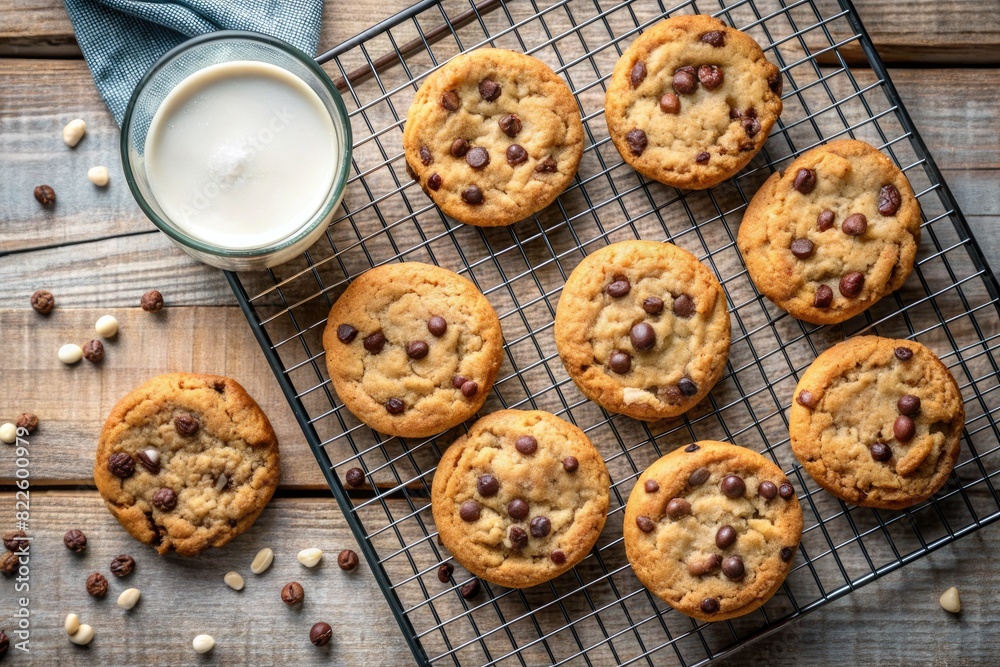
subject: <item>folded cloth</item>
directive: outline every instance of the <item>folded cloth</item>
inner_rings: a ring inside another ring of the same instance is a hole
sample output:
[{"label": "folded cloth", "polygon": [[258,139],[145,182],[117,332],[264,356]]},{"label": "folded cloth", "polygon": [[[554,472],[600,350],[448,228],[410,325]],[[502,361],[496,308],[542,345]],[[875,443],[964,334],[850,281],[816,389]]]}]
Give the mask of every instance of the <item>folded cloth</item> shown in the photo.
[{"label": "folded cloth", "polygon": [[103,99],[120,126],[133,90],[146,71],[167,51],[193,36],[225,29],[259,32],[285,40],[308,54],[314,54],[319,40],[323,0],[182,0],[166,1],[144,0],[66,0],[66,6],[79,44]]}]

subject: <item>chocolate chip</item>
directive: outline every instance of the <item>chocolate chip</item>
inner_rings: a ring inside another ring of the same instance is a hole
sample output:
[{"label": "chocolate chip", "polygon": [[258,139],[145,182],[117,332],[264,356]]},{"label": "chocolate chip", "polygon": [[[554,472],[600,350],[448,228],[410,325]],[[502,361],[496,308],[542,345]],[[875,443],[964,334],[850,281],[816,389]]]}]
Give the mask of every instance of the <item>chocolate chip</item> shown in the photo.
[{"label": "chocolate chip", "polygon": [[705,467],[700,467],[693,471],[690,475],[688,480],[688,484],[693,487],[699,486],[705,483],[709,478],[711,473],[709,469]]},{"label": "chocolate chip", "polygon": [[14,552],[23,550],[27,548],[30,543],[24,530],[17,530],[4,532],[2,536],[4,546],[10,551]]},{"label": "chocolate chip", "polygon": [[814,190],[816,183],[816,173],[813,169],[800,168],[797,172],[793,180],[792,187],[796,190],[803,194],[809,194]]},{"label": "chocolate chip", "polygon": [[110,570],[113,575],[120,578],[128,576],[134,571],[135,565],[135,561],[130,555],[122,554],[113,559],[110,565]]},{"label": "chocolate chip", "polygon": [[839,286],[839,290],[844,297],[851,298],[857,297],[862,291],[864,283],[864,275],[860,272],[850,272],[841,278]]},{"label": "chocolate chip", "polygon": [[454,566],[449,563],[443,563],[438,569],[437,574],[438,580],[442,583],[448,583],[454,571]]},{"label": "chocolate chip", "polygon": [[644,80],[647,74],[647,70],[644,61],[637,61],[631,70],[629,80],[632,88],[637,88]]},{"label": "chocolate chip", "polygon": [[666,507],[666,514],[672,519],[676,520],[682,518],[691,514],[691,506],[689,502],[682,498],[673,498],[668,503]]},{"label": "chocolate chip", "polygon": [[450,147],[450,153],[457,158],[464,157],[469,152],[470,146],[468,142],[464,139],[460,138],[453,141]]},{"label": "chocolate chip", "polygon": [[280,593],[281,600],[288,606],[294,606],[302,603],[304,599],[304,590],[302,586],[299,582],[290,582],[283,587]]},{"label": "chocolate chip", "polygon": [[614,373],[623,374],[628,373],[631,368],[631,364],[632,360],[631,355],[626,352],[618,350],[612,353],[609,358],[609,366]]},{"label": "chocolate chip", "polygon": [[537,449],[538,444],[535,437],[528,435],[524,435],[517,438],[515,442],[515,447],[520,454],[525,455],[532,455]]},{"label": "chocolate chip", "polygon": [[333,632],[332,628],[327,622],[318,622],[312,626],[309,634],[311,643],[318,647],[326,646],[331,641]]},{"label": "chocolate chip", "polygon": [[380,330],[371,334],[364,339],[363,344],[364,348],[369,352],[373,354],[377,354],[381,352],[386,342],[386,338],[382,331]]},{"label": "chocolate chip", "polygon": [[724,525],[718,529],[715,538],[715,543],[719,549],[725,549],[731,546],[737,540],[737,531],[730,525]]},{"label": "chocolate chip", "polygon": [[480,94],[484,100],[491,102],[495,101],[501,94],[501,86],[492,80],[490,79],[484,79],[478,86]]},{"label": "chocolate chip", "polygon": [[817,227],[819,231],[825,231],[833,227],[835,219],[835,215],[832,210],[826,209],[819,213],[817,217]]},{"label": "chocolate chip", "polygon": [[479,389],[478,385],[475,381],[469,380],[462,384],[460,391],[467,398],[472,398],[477,394]]},{"label": "chocolate chip", "polygon": [[19,414],[15,422],[18,429],[22,428],[27,430],[29,434],[34,433],[39,424],[39,419],[35,414],[26,412]]},{"label": "chocolate chip", "polygon": [[738,119],[742,117],[742,113],[736,108],[730,107],[729,116],[730,119]]},{"label": "chocolate chip", "polygon": [[507,114],[500,118],[498,124],[501,130],[508,136],[512,138],[516,136],[522,129],[522,123],[516,114]]},{"label": "chocolate chip", "polygon": [[111,455],[108,460],[107,465],[108,470],[114,475],[122,479],[127,478],[133,475],[135,471],[135,462],[130,454],[123,452],[116,452]]},{"label": "chocolate chip", "polygon": [[423,339],[409,342],[406,349],[408,357],[412,359],[418,360],[426,357],[429,352],[429,346]]},{"label": "chocolate chip", "polygon": [[791,499],[794,495],[794,489],[791,484],[787,482],[784,482],[778,486],[778,493],[780,497],[786,500]]},{"label": "chocolate chip", "polygon": [[551,157],[547,157],[540,161],[535,168],[535,172],[540,173],[553,173],[558,170],[558,166],[555,160]]},{"label": "chocolate chip", "polygon": [[55,305],[55,299],[51,292],[44,290],[38,290],[32,294],[30,301],[32,308],[37,312],[41,314],[49,314],[53,309]]},{"label": "chocolate chip", "polygon": [[673,93],[666,93],[659,99],[659,106],[662,112],[673,115],[679,114],[681,106],[680,101],[677,95]]},{"label": "chocolate chip", "polygon": [[771,500],[777,495],[778,489],[777,485],[770,481],[766,480],[761,482],[758,487],[758,495],[766,500]]},{"label": "chocolate chip", "polygon": [[457,389],[461,389],[463,384],[468,381],[468,378],[459,375],[452,378],[452,386]]},{"label": "chocolate chip", "polygon": [[699,152],[695,157],[695,161],[699,164],[706,164],[710,158],[710,154],[707,152]]},{"label": "chocolate chip", "polygon": [[82,552],[86,549],[87,543],[87,539],[83,532],[77,529],[71,529],[64,534],[64,545],[71,551],[78,553]]},{"label": "chocolate chip", "polygon": [[779,556],[783,562],[789,562],[794,555],[794,549],[789,547],[784,547],[779,551]]},{"label": "chocolate chip", "polygon": [[513,167],[526,162],[528,158],[528,153],[523,147],[517,144],[511,144],[506,150],[506,159],[509,165]]},{"label": "chocolate chip", "polygon": [[647,479],[644,484],[644,488],[647,493],[654,493],[658,491],[660,487],[657,481],[653,479]]},{"label": "chocolate chip", "polygon": [[579,468],[579,463],[577,458],[573,456],[567,456],[562,462],[563,467],[566,472],[571,473],[575,472]]},{"label": "chocolate chip", "polygon": [[700,65],[697,71],[698,81],[708,90],[713,90],[722,84],[724,77],[723,70],[719,67],[715,65]]},{"label": "chocolate chip", "polygon": [[485,148],[479,147],[475,147],[468,151],[465,157],[468,165],[476,170],[480,170],[486,167],[490,161],[489,155]]},{"label": "chocolate chip", "polygon": [[92,596],[98,598],[103,598],[107,593],[109,584],[105,576],[97,571],[88,576],[86,583],[86,591]]},{"label": "chocolate chip", "polygon": [[654,527],[654,523],[648,516],[641,515],[636,518],[636,524],[639,529],[643,532],[647,533],[652,531]]},{"label": "chocolate chip", "polygon": [[696,395],[698,392],[698,387],[692,380],[686,377],[682,377],[678,382],[678,387],[683,395],[688,397]]},{"label": "chocolate chip", "polygon": [[481,515],[481,506],[476,501],[468,500],[462,503],[459,509],[459,515],[462,520],[466,522],[473,522],[478,520]]},{"label": "chocolate chip", "polygon": [[419,154],[421,162],[424,166],[430,165],[433,161],[433,157],[430,150],[427,146],[421,146],[419,150]]},{"label": "chocolate chip", "polygon": [[647,145],[647,137],[645,132],[640,129],[636,128],[631,130],[627,133],[625,138],[631,152],[636,156],[641,156]]},{"label": "chocolate chip", "polygon": [[684,451],[688,453],[692,453],[697,451],[700,450],[700,446],[696,443],[692,443],[685,447]]},{"label": "chocolate chip", "polygon": [[620,298],[625,296],[630,292],[631,286],[629,281],[625,276],[615,275],[613,281],[607,286],[606,291],[608,295],[614,298]]},{"label": "chocolate chip", "polygon": [[663,300],[657,297],[648,297],[642,302],[642,307],[645,312],[652,315],[657,315],[661,313],[664,307],[664,303]]},{"label": "chocolate chip", "polygon": [[460,591],[463,598],[469,600],[476,598],[480,594],[481,588],[480,580],[473,578],[461,587]]},{"label": "chocolate chip", "polygon": [[519,499],[514,499],[507,504],[507,511],[510,517],[517,521],[521,521],[527,517],[529,512],[529,507],[526,501]]},{"label": "chocolate chip", "polygon": [[899,415],[896,419],[893,425],[893,432],[896,439],[901,442],[908,442],[915,436],[915,423],[911,417],[904,415]]},{"label": "chocolate chip", "polygon": [[688,318],[694,315],[696,311],[695,303],[692,297],[687,294],[682,294],[674,298],[672,306],[673,313],[679,317],[684,318]]},{"label": "chocolate chip", "polygon": [[720,487],[723,494],[730,499],[735,499],[743,496],[746,488],[744,480],[740,477],[736,475],[731,474],[725,476],[721,482]]},{"label": "chocolate chip", "polygon": [[199,430],[200,424],[194,417],[188,414],[181,414],[174,418],[173,423],[175,431],[180,435],[184,437],[192,437]]},{"label": "chocolate chip", "polygon": [[401,399],[393,397],[389,399],[385,402],[385,407],[388,413],[393,414],[401,414],[405,409],[405,405]]},{"label": "chocolate chip", "polygon": [[171,511],[177,507],[177,497],[175,492],[169,488],[165,487],[157,490],[153,495],[151,501],[154,506],[163,511]]},{"label": "chocolate chip", "polygon": [[484,474],[479,477],[477,481],[477,492],[483,497],[491,497],[497,494],[499,490],[499,482],[495,475],[491,474]]},{"label": "chocolate chip", "polygon": [[153,461],[148,454],[144,450],[140,450],[135,456],[141,466],[151,474],[155,475],[159,473],[161,468],[159,461]]},{"label": "chocolate chip", "polygon": [[356,328],[348,324],[342,324],[338,326],[337,333],[337,338],[341,343],[348,344],[354,340],[358,332]]},{"label": "chocolate chip", "polygon": [[637,350],[650,350],[655,344],[656,340],[654,331],[651,325],[644,322],[636,323],[631,329],[630,334],[630,340],[633,346]]},{"label": "chocolate chip", "polygon": [[700,35],[700,41],[708,44],[715,48],[719,48],[725,45],[725,35],[724,31],[710,31]]},{"label": "chocolate chip", "polygon": [[866,231],[868,226],[866,217],[862,214],[858,213],[854,213],[845,218],[841,225],[841,230],[845,233],[852,236],[862,236]]},{"label": "chocolate chip", "polygon": [[870,445],[869,450],[874,461],[884,462],[890,460],[892,457],[892,453],[891,448],[886,444],[881,442],[877,442]]},{"label": "chocolate chip", "polygon": [[443,317],[437,316],[433,316],[428,321],[427,327],[429,332],[436,337],[443,336],[447,329],[447,322]]},{"label": "chocolate chip", "polygon": [[913,351],[906,347],[901,346],[894,349],[894,354],[896,358],[902,361],[909,361],[913,356]]},{"label": "chocolate chip", "polygon": [[814,254],[815,246],[811,240],[803,238],[799,238],[792,241],[790,245],[790,250],[794,256],[800,259],[807,259]]},{"label": "chocolate chip", "polygon": [[438,173],[434,173],[428,178],[427,185],[429,189],[436,191],[440,188],[443,183],[442,177]]},{"label": "chocolate chip", "polygon": [[698,81],[695,71],[693,67],[688,66],[677,69],[673,75],[672,86],[673,90],[679,94],[691,94],[697,89]]},{"label": "chocolate chip", "polygon": [[834,296],[832,288],[826,285],[820,285],[816,290],[814,297],[814,307],[819,308],[827,308],[832,304],[833,296]]},{"label": "chocolate chip", "polygon": [[103,344],[100,340],[94,339],[85,344],[82,349],[84,358],[92,363],[98,363],[104,359],[104,348]]},{"label": "chocolate chip", "polygon": [[744,577],[745,573],[745,567],[741,557],[737,555],[733,555],[724,559],[722,563],[722,571],[725,576],[732,580],[738,580]]},{"label": "chocolate chip", "polygon": [[529,527],[531,536],[537,538],[542,538],[548,535],[551,530],[551,522],[546,516],[536,516],[530,523]]},{"label": "chocolate chip", "polygon": [[897,402],[897,407],[900,413],[910,417],[914,416],[919,412],[921,404],[920,398],[916,396],[907,394],[900,397]]},{"label": "chocolate chip", "polygon": [[482,203],[483,199],[482,191],[475,185],[471,185],[461,193],[461,197],[467,204],[474,205],[478,205]]},{"label": "chocolate chip", "polygon": [[877,201],[877,207],[881,215],[886,216],[890,216],[895,215],[901,204],[901,196],[898,190],[894,185],[889,184],[882,187],[879,193]]},{"label": "chocolate chip", "polygon": [[741,121],[741,125],[748,137],[753,138],[761,129],[761,124],[756,118],[744,116]]},{"label": "chocolate chip", "polygon": [[348,486],[355,488],[361,487],[365,481],[365,476],[363,470],[357,467],[353,467],[348,470],[345,475],[345,480]]},{"label": "chocolate chip", "polygon": [[703,614],[714,614],[718,612],[720,608],[720,604],[718,600],[714,598],[704,598],[701,602],[699,606]]},{"label": "chocolate chip", "polygon": [[561,565],[565,563],[566,559],[565,553],[560,550],[554,550],[550,555],[550,559],[553,563],[557,565]]},{"label": "chocolate chip", "polygon": [[158,290],[150,290],[141,297],[140,305],[142,309],[147,312],[158,312],[164,307],[164,301],[162,295]]},{"label": "chocolate chip", "polygon": [[520,550],[527,546],[528,542],[528,534],[521,526],[512,526],[508,532],[508,537],[511,543],[512,548]]},{"label": "chocolate chip", "polygon": [[818,400],[813,393],[807,390],[802,390],[796,397],[797,402],[804,407],[812,409],[816,407]]},{"label": "chocolate chip", "polygon": [[687,565],[688,572],[694,576],[702,576],[713,573],[720,568],[722,560],[721,555],[712,553],[702,559],[694,560],[690,561]]},{"label": "chocolate chip", "polygon": [[441,106],[447,110],[454,111],[458,109],[460,105],[460,99],[455,91],[447,91],[441,95],[440,102]]},{"label": "chocolate chip", "polygon": [[54,190],[51,186],[43,184],[35,187],[33,191],[34,198],[43,206],[50,207],[56,203],[56,196]]}]

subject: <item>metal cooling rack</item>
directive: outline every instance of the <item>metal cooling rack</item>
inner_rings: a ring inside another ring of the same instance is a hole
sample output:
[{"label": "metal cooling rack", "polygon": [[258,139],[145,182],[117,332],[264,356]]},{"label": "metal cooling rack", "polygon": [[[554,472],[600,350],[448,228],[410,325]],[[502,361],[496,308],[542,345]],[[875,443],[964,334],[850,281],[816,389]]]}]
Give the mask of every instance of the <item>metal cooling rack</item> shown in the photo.
[{"label": "metal cooling rack", "polygon": [[[995,484],[1000,465],[997,284],[848,0],[701,0],[672,5],[645,0],[618,4],[602,0],[518,1],[425,0],[320,56],[349,106],[355,138],[352,177],[339,215],[322,241],[296,260],[267,272],[227,276],[417,660],[422,664],[703,664],[998,518],[1000,503]],[[376,264],[406,260],[434,262],[470,277],[499,312],[506,341],[504,366],[483,412],[507,407],[548,409],[583,428],[606,458],[612,477],[611,512],[598,546],[578,567],[553,581],[521,592],[485,584],[479,597],[465,601],[459,589],[471,576],[459,567],[447,584],[437,580],[438,566],[451,559],[437,541],[429,504],[431,478],[440,453],[463,429],[423,441],[386,438],[362,425],[345,409],[329,385],[320,338],[328,310],[353,277]],[[916,267],[903,289],[840,327],[815,327],[787,317],[754,290],[735,247],[735,233],[748,200],[768,175],[808,149],[838,136],[863,139],[883,149],[907,174],[924,210],[923,237]],[[552,320],[564,280],[584,255],[612,242],[634,238],[669,240],[695,253],[718,275],[726,291],[733,321],[732,349],[726,374],[706,400],[680,420],[649,425],[604,412],[584,399],[566,375],[553,345]],[[585,155],[574,184],[548,209],[509,228],[481,229],[460,225],[442,216],[405,173],[401,147],[402,122],[414,92],[428,73],[454,55],[485,44],[532,53],[561,73],[577,96],[587,135]],[[674,447],[703,438],[726,440],[762,452],[781,465],[799,490],[807,524],[793,570],[782,589],[761,610],[731,621],[703,624],[675,612],[645,591],[632,574],[621,543],[622,506],[640,470]],[[820,491],[791,455],[785,416],[798,376],[818,353],[847,336],[864,332],[917,339],[936,350],[958,379],[969,413],[960,460],[948,483],[932,500],[907,511],[889,512],[849,506]],[[764,150],[739,176],[705,192],[683,192],[641,179],[622,161],[609,140],[602,115],[605,83],[618,57],[641,30],[669,14],[712,13],[754,36],[785,76],[784,111]],[[355,465],[365,469],[369,483],[364,493],[347,493],[340,479]],[[850,68],[839,49],[860,44],[871,68]]]}]

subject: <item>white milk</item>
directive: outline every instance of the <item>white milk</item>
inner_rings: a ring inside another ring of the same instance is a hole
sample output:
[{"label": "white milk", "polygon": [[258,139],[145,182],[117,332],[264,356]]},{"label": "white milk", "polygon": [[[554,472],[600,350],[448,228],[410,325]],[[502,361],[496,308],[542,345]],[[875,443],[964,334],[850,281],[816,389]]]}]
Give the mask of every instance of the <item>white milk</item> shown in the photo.
[{"label": "white milk", "polygon": [[237,61],[209,66],[187,77],[168,94],[154,115],[146,137],[144,163],[150,189],[169,220],[195,239],[225,248],[248,249],[273,243],[297,231],[316,213],[329,195],[341,149],[330,115],[320,98],[305,82],[283,68],[263,62]]}]

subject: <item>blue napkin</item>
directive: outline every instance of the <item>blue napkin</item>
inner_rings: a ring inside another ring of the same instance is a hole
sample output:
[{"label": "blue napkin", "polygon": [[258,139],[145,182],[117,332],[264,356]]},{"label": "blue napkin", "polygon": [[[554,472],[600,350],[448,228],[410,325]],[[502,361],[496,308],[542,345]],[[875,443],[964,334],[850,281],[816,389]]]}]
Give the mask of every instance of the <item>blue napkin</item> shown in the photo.
[{"label": "blue napkin", "polygon": [[79,44],[103,99],[120,126],[132,91],[146,71],[167,51],[193,36],[225,29],[253,31],[283,39],[309,54],[314,54],[319,40],[323,0],[66,0],[66,5]]}]

